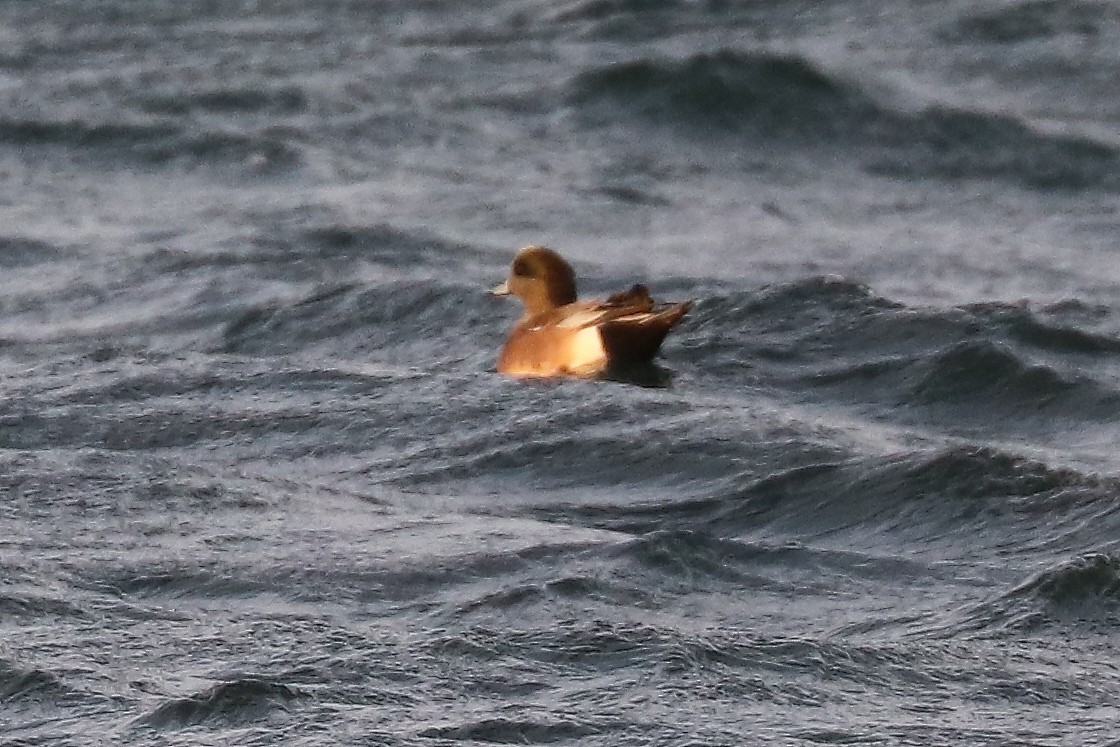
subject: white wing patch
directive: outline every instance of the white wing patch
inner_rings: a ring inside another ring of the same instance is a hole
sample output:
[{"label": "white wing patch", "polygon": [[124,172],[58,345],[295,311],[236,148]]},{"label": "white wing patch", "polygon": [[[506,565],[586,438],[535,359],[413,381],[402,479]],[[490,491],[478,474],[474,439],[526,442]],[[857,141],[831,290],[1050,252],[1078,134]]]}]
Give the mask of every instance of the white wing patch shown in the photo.
[{"label": "white wing patch", "polygon": [[606,310],[596,309],[587,309],[574,312],[557,323],[556,326],[560,328],[574,329],[578,329],[595,325],[603,321],[607,314]]},{"label": "white wing patch", "polygon": [[620,316],[612,316],[611,312],[615,309],[589,309],[573,313],[557,323],[555,327],[570,329],[578,329],[597,325],[606,321],[633,322],[640,322],[651,318],[656,315],[646,311],[640,311]]},{"label": "white wing patch", "polygon": [[606,362],[606,352],[597,327],[586,327],[575,334],[571,339],[567,367],[574,372],[599,368]]},{"label": "white wing patch", "polygon": [[643,312],[637,312],[623,316],[616,317],[610,321],[618,322],[641,322],[653,318],[655,315],[649,312],[641,311]]}]

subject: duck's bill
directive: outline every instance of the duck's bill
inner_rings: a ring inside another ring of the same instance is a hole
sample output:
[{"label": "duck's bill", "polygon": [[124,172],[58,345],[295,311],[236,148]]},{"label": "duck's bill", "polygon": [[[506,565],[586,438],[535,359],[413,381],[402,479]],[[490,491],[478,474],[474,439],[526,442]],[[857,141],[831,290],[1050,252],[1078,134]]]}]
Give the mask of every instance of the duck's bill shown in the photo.
[{"label": "duck's bill", "polygon": [[508,284],[507,280],[489,290],[489,294],[495,296],[502,296],[511,294]]}]

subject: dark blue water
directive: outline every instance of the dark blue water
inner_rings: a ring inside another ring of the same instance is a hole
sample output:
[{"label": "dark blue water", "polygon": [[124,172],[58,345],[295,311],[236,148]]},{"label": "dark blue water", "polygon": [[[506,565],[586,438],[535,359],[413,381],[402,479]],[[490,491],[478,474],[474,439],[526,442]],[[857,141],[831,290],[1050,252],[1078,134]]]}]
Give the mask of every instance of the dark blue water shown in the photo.
[{"label": "dark blue water", "polygon": [[[619,0],[470,2],[9,2],[0,3],[0,745],[354,745],[564,744],[593,745],[1120,745],[1120,260],[1120,5],[1114,2],[772,2]],[[645,282],[658,298],[697,302],[661,351],[668,387],[597,381],[514,381],[494,373],[497,350],[519,310],[483,292],[504,277],[515,250],[546,243],[570,258],[589,297]]]}]

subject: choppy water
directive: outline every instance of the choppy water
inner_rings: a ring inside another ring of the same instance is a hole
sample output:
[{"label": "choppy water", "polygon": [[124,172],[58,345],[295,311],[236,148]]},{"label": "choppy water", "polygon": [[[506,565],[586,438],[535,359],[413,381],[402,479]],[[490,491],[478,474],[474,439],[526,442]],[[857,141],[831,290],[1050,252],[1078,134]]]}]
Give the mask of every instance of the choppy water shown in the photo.
[{"label": "choppy water", "polygon": [[[1120,425],[1120,5],[1114,2],[736,2],[732,0],[431,2],[10,2],[0,5],[0,744],[17,746],[110,744],[1083,745],[1120,745]],[[670,387],[580,381],[514,382],[493,373],[495,355],[517,309],[484,295],[524,243],[549,243],[572,259],[588,296],[644,281],[662,298],[698,301],[662,351]]]}]

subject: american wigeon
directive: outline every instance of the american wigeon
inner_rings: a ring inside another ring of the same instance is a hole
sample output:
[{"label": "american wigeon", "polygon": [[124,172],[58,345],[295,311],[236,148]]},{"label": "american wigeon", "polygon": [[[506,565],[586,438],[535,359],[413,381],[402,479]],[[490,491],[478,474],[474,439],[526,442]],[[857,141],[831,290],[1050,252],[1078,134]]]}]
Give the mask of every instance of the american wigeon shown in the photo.
[{"label": "american wigeon", "polygon": [[655,305],[645,286],[639,285],[601,301],[578,301],[573,270],[554,250],[540,246],[528,246],[519,251],[512,264],[508,279],[490,292],[495,295],[516,295],[524,304],[525,314],[513,327],[499,356],[497,367],[499,372],[515,376],[553,376],[564,375],[591,376],[629,367],[650,364],[667,333],[688,311],[693,302]]}]

